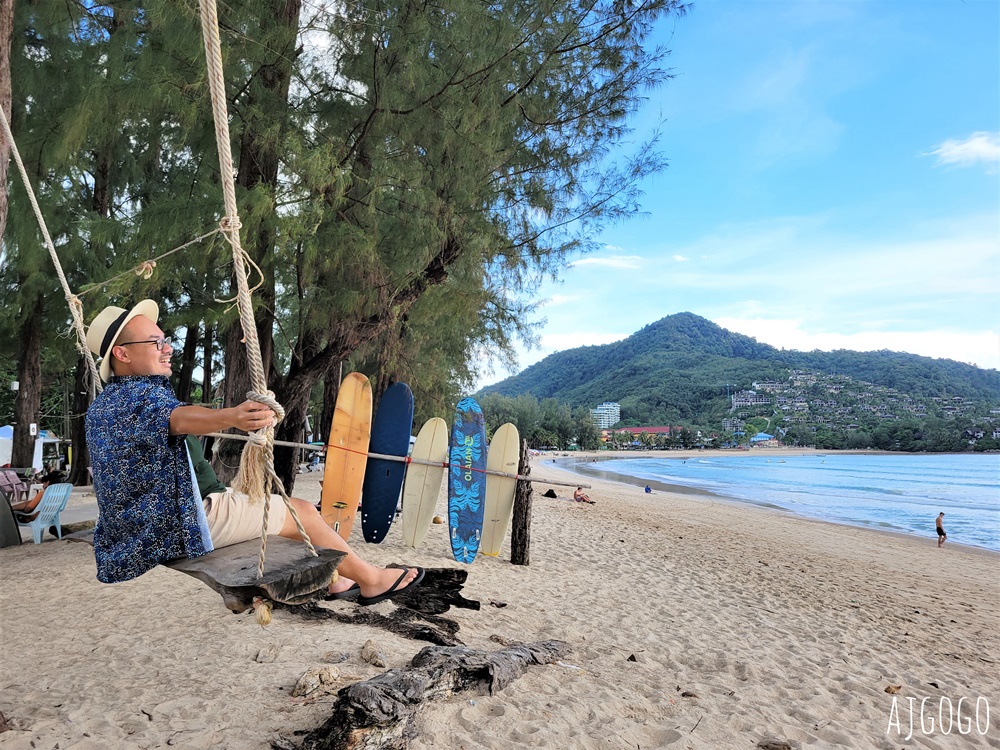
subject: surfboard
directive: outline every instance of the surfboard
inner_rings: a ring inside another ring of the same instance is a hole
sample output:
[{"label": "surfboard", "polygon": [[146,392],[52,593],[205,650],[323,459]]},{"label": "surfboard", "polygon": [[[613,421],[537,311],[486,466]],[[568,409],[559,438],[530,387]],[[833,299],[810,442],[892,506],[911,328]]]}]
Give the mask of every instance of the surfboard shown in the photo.
[{"label": "surfboard", "polygon": [[346,375],[339,390],[327,446],[321,504],[321,513],[325,521],[346,541],[349,537],[354,524],[360,499],[369,446],[372,412],[372,392],[369,379],[357,372]]},{"label": "surfboard", "polygon": [[[484,555],[495,557],[499,555],[512,514],[517,479],[487,474],[486,479],[486,489],[483,528],[481,548]],[[486,469],[492,471],[516,474],[520,456],[520,439],[516,426],[507,422],[498,428],[489,444]]]},{"label": "surfboard", "polygon": [[426,535],[433,517],[445,472],[445,463],[448,459],[448,428],[444,419],[435,417],[425,423],[418,434],[410,455],[412,459],[437,462],[440,466],[429,466],[413,463],[408,465],[404,484],[402,504],[402,531],[404,543],[413,547],[419,546]]},{"label": "surfboard", "polygon": [[[395,517],[407,464],[385,459],[369,458],[365,473],[362,491],[362,507],[361,518],[364,540],[370,543],[379,543],[385,538]],[[389,387],[381,397],[372,425],[369,452],[404,457],[408,455],[413,419],[414,403],[410,388],[405,383],[395,383]]]},{"label": "surfboard", "polygon": [[472,563],[478,552],[482,531],[486,485],[485,479],[486,453],[485,423],[481,408],[473,398],[467,397],[458,402],[451,432],[449,456],[450,463],[448,481],[450,539],[454,558],[459,562]]}]

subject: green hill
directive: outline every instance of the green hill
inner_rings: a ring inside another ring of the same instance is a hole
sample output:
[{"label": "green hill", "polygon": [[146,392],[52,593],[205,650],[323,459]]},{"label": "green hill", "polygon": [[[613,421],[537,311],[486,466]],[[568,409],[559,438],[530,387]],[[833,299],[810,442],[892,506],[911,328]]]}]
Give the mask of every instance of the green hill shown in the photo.
[{"label": "green hill", "polygon": [[529,393],[539,399],[554,398],[573,407],[593,407],[607,400],[621,404],[623,425],[687,425],[717,429],[720,420],[730,412],[726,393],[749,388],[756,381],[787,381],[794,369],[834,376],[843,376],[877,387],[892,389],[902,397],[931,400],[960,398],[1000,406],[1000,373],[953,361],[886,351],[864,353],[842,350],[832,352],[779,350],[749,337],[727,331],[708,320],[687,312],[665,317],[621,341],[606,345],[581,347],[552,354],[517,375],[483,389],[481,393],[497,393],[511,397]]}]

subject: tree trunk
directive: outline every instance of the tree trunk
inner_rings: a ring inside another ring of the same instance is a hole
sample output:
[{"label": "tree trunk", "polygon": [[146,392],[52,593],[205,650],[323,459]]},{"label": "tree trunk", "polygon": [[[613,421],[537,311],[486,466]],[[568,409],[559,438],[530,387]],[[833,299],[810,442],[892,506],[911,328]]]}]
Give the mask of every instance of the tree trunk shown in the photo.
[{"label": "tree trunk", "polygon": [[34,302],[30,311],[24,316],[19,335],[18,368],[19,389],[15,403],[14,418],[15,422],[11,466],[19,468],[32,466],[36,436],[30,435],[30,424],[37,424],[41,401],[42,382],[41,375],[41,340],[43,328],[44,297],[39,295]]},{"label": "tree trunk", "polygon": [[88,367],[86,359],[80,356],[75,371],[73,396],[71,402],[70,431],[69,436],[72,447],[72,459],[71,472],[67,481],[78,486],[90,485],[91,481],[87,469],[90,465],[89,453],[86,442],[85,429],[85,414],[90,404],[89,392],[86,382]]},{"label": "tree trunk", "polygon": [[[285,388],[280,390],[277,394],[278,399],[285,409],[285,417],[276,430],[276,435],[278,439],[294,442],[305,442],[305,431],[312,390],[321,373],[314,378],[305,380],[296,377],[303,361],[313,357],[322,344],[316,332],[300,336],[293,355]],[[289,492],[294,483],[302,455],[302,450],[283,447],[275,449],[275,460],[276,472]]]},{"label": "tree trunk", "polygon": [[[196,364],[197,352],[200,342],[198,336],[201,327],[197,325],[189,325],[187,328],[180,366],[176,391],[177,397],[181,402],[190,402],[193,382],[193,372]],[[209,400],[203,392],[202,397],[203,402]]]},{"label": "tree trunk", "polygon": [[[303,442],[304,425],[308,407],[308,399],[297,399],[291,408],[286,408],[286,417],[278,426],[275,432],[275,439],[293,442]],[[287,494],[292,494],[302,455],[302,449],[283,446],[275,446],[274,451],[275,470],[284,487]]]},{"label": "tree trunk", "polygon": [[[10,59],[12,38],[14,7],[14,0],[0,0],[0,105],[8,122],[11,120],[12,88]],[[4,234],[8,210],[8,170],[10,155],[10,148],[6,138],[0,138],[0,239]]]},{"label": "tree trunk", "polygon": [[[530,532],[532,497],[533,492],[530,480],[518,480],[516,486],[511,535],[511,564],[526,566],[530,564]],[[526,477],[530,475],[530,466],[527,440],[522,440],[518,474]]]},{"label": "tree trunk", "polygon": [[206,321],[203,343],[203,380],[202,385],[203,401],[207,403],[214,400],[215,394],[212,380],[213,376],[214,348],[214,327]]},{"label": "tree trunk", "polygon": [[[274,51],[273,59],[261,65],[247,84],[243,112],[286,112],[302,0],[272,0],[267,19],[273,33],[271,47]],[[284,129],[284,124],[265,116],[261,123],[252,116],[242,123],[236,183],[248,192],[260,189],[276,194],[280,162],[280,137],[274,137],[274,126]],[[273,255],[276,236],[273,224],[264,221],[245,233],[246,250],[264,275],[264,283],[256,293],[255,321],[265,379],[270,390],[279,390],[272,382],[274,303],[275,298]],[[224,400],[226,407],[241,403],[250,389],[251,380],[241,326],[237,319],[226,331]],[[226,483],[235,475],[240,449],[233,441],[221,441],[214,463],[221,479]],[[275,466],[280,474],[294,469]],[[285,409],[297,410],[293,403]]]},{"label": "tree trunk", "polygon": [[[226,341],[224,363],[225,375],[222,386],[224,407],[231,407],[243,402],[250,387],[250,377],[245,344],[242,342],[243,334],[239,319],[231,323],[225,334]],[[228,485],[236,474],[239,467],[242,444],[236,441],[220,440],[216,445],[213,466],[220,480]]]},{"label": "tree trunk", "polygon": [[343,375],[343,362],[341,361],[330,368],[324,379],[323,404],[320,418],[319,433],[323,442],[328,444],[338,394]]}]

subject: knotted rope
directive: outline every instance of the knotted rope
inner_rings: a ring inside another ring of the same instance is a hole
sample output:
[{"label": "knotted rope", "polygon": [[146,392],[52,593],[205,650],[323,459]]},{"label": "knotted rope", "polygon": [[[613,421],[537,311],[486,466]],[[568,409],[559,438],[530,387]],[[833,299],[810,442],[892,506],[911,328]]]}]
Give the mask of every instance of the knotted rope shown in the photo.
[{"label": "knotted rope", "polygon": [[72,326],[77,335],[76,340],[76,348],[87,362],[88,366],[85,383],[92,401],[101,389],[99,374],[93,357],[86,342],[82,302],[71,290],[52,241],[12,133],[7,117],[1,106],[0,108],[0,120],[6,138],[11,150],[37,221],[43,236],[44,242],[53,263],[71,313],[73,322]]},{"label": "knotted rope", "polygon": [[[229,128],[217,10],[215,0],[200,0],[200,12],[221,177],[225,210],[221,227],[233,250],[234,270],[238,291],[236,302],[244,335],[251,375],[251,389],[248,398],[266,404],[278,415],[275,424],[284,417],[284,411],[267,388],[248,281],[248,264],[253,262],[241,246]],[[273,449],[274,424],[257,432],[253,442],[246,446],[241,456],[240,468],[233,482],[234,489],[246,493],[252,502],[264,501],[258,576],[262,576],[266,554],[267,522],[270,500],[270,488],[276,489],[285,503],[305,543],[313,555],[317,554],[274,469]]]}]

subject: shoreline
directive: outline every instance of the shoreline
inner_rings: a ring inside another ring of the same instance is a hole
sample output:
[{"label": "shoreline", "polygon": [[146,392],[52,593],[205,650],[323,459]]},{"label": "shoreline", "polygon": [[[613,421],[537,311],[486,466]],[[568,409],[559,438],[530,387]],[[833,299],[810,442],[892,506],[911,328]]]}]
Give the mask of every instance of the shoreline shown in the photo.
[{"label": "shoreline", "polygon": [[[931,537],[898,529],[884,528],[861,522],[843,521],[800,513],[773,503],[759,502],[701,488],[641,478],[619,472],[588,468],[594,463],[622,459],[642,459],[687,460],[697,457],[714,458],[733,456],[759,457],[780,450],[782,456],[794,457],[829,456],[831,453],[805,449],[772,449],[758,452],[725,450],[647,451],[615,451],[579,452],[575,455],[562,454],[545,465],[555,467],[575,476],[612,482],[642,488],[648,485],[655,490],[673,495],[709,498],[746,507],[785,514],[798,519],[836,526],[869,531],[914,540],[924,540]],[[962,548],[972,553],[982,553],[1000,559],[1000,550],[949,540],[948,546]],[[831,455],[899,455],[898,452],[884,451],[855,450],[851,451],[836,451]],[[923,453],[911,455],[965,455],[962,453],[938,454]],[[664,453],[674,453],[664,457]]]}]

